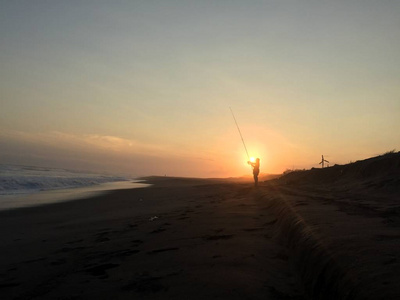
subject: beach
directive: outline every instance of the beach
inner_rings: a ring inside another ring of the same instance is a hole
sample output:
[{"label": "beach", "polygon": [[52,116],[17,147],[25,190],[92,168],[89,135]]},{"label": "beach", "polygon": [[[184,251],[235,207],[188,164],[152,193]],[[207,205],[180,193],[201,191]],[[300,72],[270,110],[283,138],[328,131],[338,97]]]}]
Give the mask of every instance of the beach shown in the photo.
[{"label": "beach", "polygon": [[374,186],[360,188],[360,181],[353,181],[354,186],[332,185],[308,181],[302,183],[298,175],[259,183],[256,189],[251,182],[240,182],[232,180],[155,177],[144,178],[151,187],[112,191],[92,198],[0,212],[0,229],[2,240],[0,247],[0,293],[3,299],[244,299],[397,299],[400,294],[397,284],[400,275],[398,215],[393,208],[398,206],[398,189],[378,189]]},{"label": "beach", "polygon": [[114,191],[102,196],[89,199],[1,212],[1,293],[4,299],[72,299],[76,298],[119,299],[167,299],[179,298],[202,299],[208,298],[239,299],[279,299],[280,295],[287,295],[301,300],[303,292],[298,279],[288,263],[286,249],[274,241],[276,218],[263,209],[252,195],[254,191],[251,183],[242,184],[191,179],[166,179],[152,180],[155,186],[148,188]]}]

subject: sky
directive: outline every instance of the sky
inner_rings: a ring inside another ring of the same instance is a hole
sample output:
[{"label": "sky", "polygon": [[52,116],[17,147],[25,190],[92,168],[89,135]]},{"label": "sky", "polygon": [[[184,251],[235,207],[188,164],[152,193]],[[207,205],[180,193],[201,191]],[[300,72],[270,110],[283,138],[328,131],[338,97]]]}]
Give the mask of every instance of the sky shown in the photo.
[{"label": "sky", "polygon": [[189,0],[75,1],[24,1],[0,0],[0,163],[56,167],[136,176],[157,175],[209,177],[232,177],[251,173],[246,152],[230,110],[234,112],[250,157],[261,158],[261,172],[275,174],[291,169],[319,167],[322,153],[331,165],[343,164],[381,154],[394,149],[400,149],[400,0],[335,0],[193,1]]}]

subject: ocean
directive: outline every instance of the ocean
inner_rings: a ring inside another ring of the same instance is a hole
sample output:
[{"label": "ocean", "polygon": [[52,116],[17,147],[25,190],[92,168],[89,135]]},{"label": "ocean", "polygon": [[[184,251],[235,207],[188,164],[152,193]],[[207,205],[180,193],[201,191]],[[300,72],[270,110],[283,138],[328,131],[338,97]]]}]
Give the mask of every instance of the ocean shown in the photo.
[{"label": "ocean", "polygon": [[48,168],[32,166],[26,166],[8,165],[0,164],[0,210],[10,209],[29,206],[35,206],[58,202],[79,199],[98,194],[108,190],[134,188],[147,187],[148,185],[129,177],[80,172],[64,169]]}]

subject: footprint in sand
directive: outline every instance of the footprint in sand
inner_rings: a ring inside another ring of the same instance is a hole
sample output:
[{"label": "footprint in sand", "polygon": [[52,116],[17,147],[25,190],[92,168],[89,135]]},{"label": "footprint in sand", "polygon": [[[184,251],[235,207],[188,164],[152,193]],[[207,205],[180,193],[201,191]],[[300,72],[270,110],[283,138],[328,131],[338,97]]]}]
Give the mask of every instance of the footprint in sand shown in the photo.
[{"label": "footprint in sand", "polygon": [[205,236],[204,239],[207,240],[211,241],[220,240],[225,240],[230,239],[235,235],[212,235],[210,236]]},{"label": "footprint in sand", "polygon": [[167,290],[167,287],[166,287],[160,283],[160,281],[163,277],[141,276],[140,276],[127,285],[126,285],[122,287],[122,291],[134,291],[140,293],[153,293],[162,291]]},{"label": "footprint in sand", "polygon": [[159,233],[166,231],[167,230],[163,228],[159,228],[157,229],[156,229],[150,232],[150,234],[154,234]]},{"label": "footprint in sand", "polygon": [[118,258],[130,256],[132,255],[140,252],[141,251],[136,249],[132,250],[130,249],[126,249],[124,250],[118,251],[111,253],[110,252],[110,256],[114,257],[118,257]]},{"label": "footprint in sand", "polygon": [[393,264],[397,262],[397,258],[393,257],[391,257],[387,259],[383,262],[383,265],[388,265]]},{"label": "footprint in sand", "polygon": [[136,247],[143,243],[143,241],[139,239],[135,239],[137,240],[132,240],[131,243],[132,243],[134,247]]},{"label": "footprint in sand", "polygon": [[111,240],[107,237],[99,237],[94,241],[97,243],[101,243],[106,242]]},{"label": "footprint in sand", "polygon": [[171,247],[169,248],[164,248],[153,250],[146,253],[150,255],[161,253],[164,252],[175,251],[180,249],[177,247]]},{"label": "footprint in sand", "polygon": [[274,218],[270,220],[269,220],[262,225],[265,226],[276,224],[275,223],[278,221],[276,220],[278,219]]},{"label": "footprint in sand", "polygon": [[289,256],[284,253],[279,253],[271,258],[275,259],[279,259],[285,261],[287,261],[289,258]]},{"label": "footprint in sand", "polygon": [[253,228],[248,228],[242,229],[245,231],[250,232],[261,231],[265,229],[264,227],[257,227]]},{"label": "footprint in sand", "polygon": [[55,266],[61,265],[66,263],[67,261],[66,259],[62,258],[63,259],[59,259],[55,261],[49,263],[52,265]]},{"label": "footprint in sand", "polygon": [[120,264],[116,264],[106,263],[108,264],[103,264],[92,267],[85,270],[88,273],[93,276],[102,276],[100,277],[108,276],[106,272],[107,270],[118,267],[119,265]]},{"label": "footprint in sand", "polygon": [[84,241],[83,239],[78,239],[80,240],[75,240],[65,243],[69,245],[80,243]]},{"label": "footprint in sand", "polygon": [[106,236],[112,231],[105,231],[103,232],[97,233],[96,235],[96,239],[95,241],[96,243],[100,243],[105,242],[111,240]]},{"label": "footprint in sand", "polygon": [[29,260],[23,261],[24,264],[31,263],[33,263],[46,260],[46,259],[45,257],[41,257],[41,258]]},{"label": "footprint in sand", "polygon": [[398,234],[390,235],[386,234],[382,234],[380,235],[376,235],[375,238],[376,241],[380,241],[393,240],[400,239],[400,235]]},{"label": "footprint in sand", "polygon": [[20,285],[22,283],[16,282],[11,282],[9,283],[1,283],[0,285],[0,289],[3,288],[16,287]]}]

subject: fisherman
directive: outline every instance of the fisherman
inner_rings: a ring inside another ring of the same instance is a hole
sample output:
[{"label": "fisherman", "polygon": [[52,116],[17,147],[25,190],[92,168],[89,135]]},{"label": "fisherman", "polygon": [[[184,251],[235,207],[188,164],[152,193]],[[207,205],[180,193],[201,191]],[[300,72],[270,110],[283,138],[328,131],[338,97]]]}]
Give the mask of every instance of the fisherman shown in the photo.
[{"label": "fisherman", "polygon": [[249,164],[252,166],[253,170],[253,175],[255,183],[255,187],[259,186],[258,185],[258,177],[260,170],[260,160],[258,157],[255,162],[248,161],[248,165]]}]

